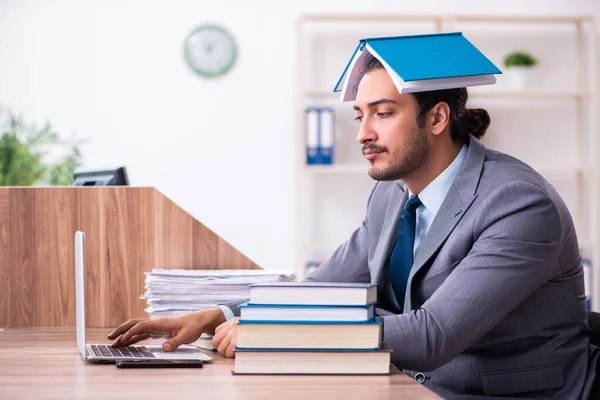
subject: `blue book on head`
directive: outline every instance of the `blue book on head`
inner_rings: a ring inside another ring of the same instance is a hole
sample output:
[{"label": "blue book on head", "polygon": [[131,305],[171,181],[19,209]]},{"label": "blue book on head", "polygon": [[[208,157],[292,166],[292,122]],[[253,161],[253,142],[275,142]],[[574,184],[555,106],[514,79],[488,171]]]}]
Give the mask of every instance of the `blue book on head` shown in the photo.
[{"label": "blue book on head", "polygon": [[334,88],[334,92],[341,92],[342,101],[354,101],[367,63],[374,58],[378,59],[386,69],[400,93],[410,93],[494,84],[496,80],[494,74],[502,74],[499,69],[459,32],[447,33],[371,38],[361,39],[351,58]]}]

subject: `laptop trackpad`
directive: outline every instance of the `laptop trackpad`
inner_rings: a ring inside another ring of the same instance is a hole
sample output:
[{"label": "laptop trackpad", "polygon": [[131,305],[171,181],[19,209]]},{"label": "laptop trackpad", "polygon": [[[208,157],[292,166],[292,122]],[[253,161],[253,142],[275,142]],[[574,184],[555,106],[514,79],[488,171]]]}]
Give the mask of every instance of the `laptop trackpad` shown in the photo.
[{"label": "laptop trackpad", "polygon": [[187,345],[183,345],[173,352],[165,352],[160,345],[154,345],[150,346],[146,345],[145,347],[154,354],[155,357],[161,359],[186,360],[197,360],[208,361],[212,360],[212,358],[196,348],[192,346]]}]

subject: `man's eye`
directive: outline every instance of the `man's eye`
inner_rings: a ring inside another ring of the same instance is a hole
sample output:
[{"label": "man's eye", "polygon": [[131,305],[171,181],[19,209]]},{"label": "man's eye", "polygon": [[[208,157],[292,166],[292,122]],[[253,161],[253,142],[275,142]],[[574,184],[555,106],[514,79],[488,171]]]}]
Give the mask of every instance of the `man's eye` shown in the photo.
[{"label": "man's eye", "polygon": [[376,114],[378,115],[378,116],[382,118],[385,118],[391,116],[392,113],[390,112],[381,112]]},{"label": "man's eye", "polygon": [[355,122],[356,121],[362,122],[363,117],[361,116],[356,116],[355,118]]}]

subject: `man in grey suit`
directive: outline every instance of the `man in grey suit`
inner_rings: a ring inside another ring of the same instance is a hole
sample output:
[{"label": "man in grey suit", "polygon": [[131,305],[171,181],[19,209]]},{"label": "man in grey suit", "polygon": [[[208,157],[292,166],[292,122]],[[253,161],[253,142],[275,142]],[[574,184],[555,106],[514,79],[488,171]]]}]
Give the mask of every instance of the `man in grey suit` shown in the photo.
[{"label": "man in grey suit", "polygon": [[[571,216],[556,190],[528,165],[507,155],[486,149],[478,140],[491,123],[486,110],[466,110],[466,88],[401,95],[385,69],[374,59],[360,83],[354,108],[361,127],[357,138],[368,161],[370,177],[378,181],[370,195],[365,220],[329,260],[314,271],[306,280],[326,282],[371,282],[379,284],[379,313],[384,315],[384,340],[393,347],[392,362],[406,373],[445,398],[475,399],[494,398],[569,399],[588,398],[595,375],[597,348],[589,346],[583,277],[577,240]],[[203,332],[215,332],[214,343],[219,351],[232,357],[236,340],[236,304],[227,308],[204,310],[178,317],[128,321],[108,336],[118,345],[127,345],[158,331],[173,337],[164,343],[167,351],[194,340]],[[406,244],[413,251],[401,251]]]}]

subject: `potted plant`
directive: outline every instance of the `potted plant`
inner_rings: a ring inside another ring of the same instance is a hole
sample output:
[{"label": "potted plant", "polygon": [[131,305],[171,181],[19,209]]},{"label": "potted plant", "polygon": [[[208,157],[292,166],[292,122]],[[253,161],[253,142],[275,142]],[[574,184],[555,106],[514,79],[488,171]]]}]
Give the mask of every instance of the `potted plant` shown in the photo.
[{"label": "potted plant", "polygon": [[[53,131],[48,122],[40,128],[33,124],[26,123],[22,116],[18,116],[8,110],[0,108],[0,186],[17,186],[50,185],[63,186],[73,184],[73,173],[81,164],[81,153],[78,143],[69,143],[61,140],[57,133]],[[53,162],[49,161],[49,152],[52,156]]]},{"label": "potted plant", "polygon": [[538,63],[537,59],[527,52],[521,51],[514,51],[505,56],[504,65],[507,69],[507,73],[511,87],[521,90],[526,88],[530,70]]}]

